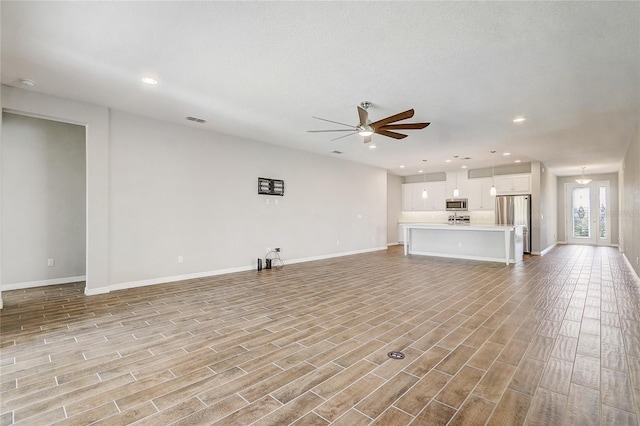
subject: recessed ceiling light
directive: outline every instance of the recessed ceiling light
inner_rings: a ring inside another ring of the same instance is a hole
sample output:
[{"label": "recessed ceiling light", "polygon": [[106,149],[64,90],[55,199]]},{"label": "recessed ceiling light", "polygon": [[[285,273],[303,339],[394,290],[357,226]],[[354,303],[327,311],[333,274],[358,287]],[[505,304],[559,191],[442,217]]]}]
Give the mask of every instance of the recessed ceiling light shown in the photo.
[{"label": "recessed ceiling light", "polygon": [[453,160],[450,159],[445,160],[446,163],[449,163]]},{"label": "recessed ceiling light", "polygon": [[26,86],[31,87],[35,86],[35,81],[28,79],[21,79],[19,80],[21,84]]},{"label": "recessed ceiling light", "polygon": [[149,85],[154,85],[158,84],[158,82],[157,80],[150,77],[144,77],[143,79],[142,77],[142,82]]},{"label": "recessed ceiling light", "polygon": [[518,117],[512,120],[514,121],[512,122],[516,123],[520,123],[525,121],[527,120],[523,117]]},{"label": "recessed ceiling light", "polygon": [[418,170],[418,173],[424,173],[424,171],[422,170]]},{"label": "recessed ceiling light", "polygon": [[403,165],[398,166],[401,168],[405,168],[405,166]]},{"label": "recessed ceiling light", "polygon": [[376,147],[376,145],[369,145],[369,149],[375,149]]},{"label": "recessed ceiling light", "polygon": [[462,165],[461,168],[465,169],[469,166],[466,165]]},{"label": "recessed ceiling light", "polygon": [[516,163],[520,163],[522,161],[518,159],[518,160],[513,161]]},{"label": "recessed ceiling light", "polygon": [[502,154],[504,155],[502,156],[509,156],[512,154],[508,152],[506,152]]}]

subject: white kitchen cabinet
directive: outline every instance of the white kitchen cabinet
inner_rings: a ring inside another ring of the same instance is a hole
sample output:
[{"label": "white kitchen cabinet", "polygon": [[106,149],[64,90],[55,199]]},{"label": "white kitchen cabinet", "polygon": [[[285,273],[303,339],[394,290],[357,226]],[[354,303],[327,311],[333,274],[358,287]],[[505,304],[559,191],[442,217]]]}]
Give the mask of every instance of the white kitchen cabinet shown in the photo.
[{"label": "white kitchen cabinet", "polygon": [[445,199],[448,198],[446,194],[446,181],[440,181],[438,182],[431,182],[428,191],[429,200],[433,202],[433,210],[438,211],[445,211]]},{"label": "white kitchen cabinet", "polygon": [[403,211],[421,211],[425,210],[425,204],[422,198],[422,190],[423,188],[422,183],[405,183],[402,187],[402,199]]},{"label": "white kitchen cabinet", "polygon": [[531,194],[531,174],[523,174],[521,175],[504,175],[495,177],[495,183],[498,195],[515,194]]},{"label": "white kitchen cabinet", "polygon": [[[445,201],[445,181],[439,182],[429,182],[407,183],[402,185],[402,201],[403,211],[423,211],[444,210]],[[427,191],[427,199],[421,198],[425,188]]]},{"label": "white kitchen cabinet", "polygon": [[402,185],[402,211],[411,211],[415,210],[414,206],[413,193],[413,188],[411,183],[407,183]]},{"label": "white kitchen cabinet", "polygon": [[491,187],[493,184],[493,177],[487,177],[485,178],[481,178],[469,179],[467,183],[468,189],[468,206],[469,210],[494,210],[495,197],[490,194]]},{"label": "white kitchen cabinet", "polygon": [[[469,198],[468,178],[468,174],[467,170],[459,170],[461,171],[446,172],[446,198]],[[459,193],[458,197],[454,197],[453,192],[457,186]]]}]

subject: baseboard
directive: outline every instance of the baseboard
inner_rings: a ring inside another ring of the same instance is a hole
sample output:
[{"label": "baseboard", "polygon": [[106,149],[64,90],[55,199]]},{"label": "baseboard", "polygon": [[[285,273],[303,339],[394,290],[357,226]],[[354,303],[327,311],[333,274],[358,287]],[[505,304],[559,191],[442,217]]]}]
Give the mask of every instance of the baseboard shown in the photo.
[{"label": "baseboard", "polygon": [[399,242],[390,242],[392,243],[387,243],[387,247],[401,245],[403,244]]},{"label": "baseboard", "polygon": [[159,284],[202,278],[238,272],[242,272],[255,269],[255,266],[251,265],[252,266],[246,266],[210,271],[174,276],[165,277],[129,282],[120,283],[111,285],[108,288],[109,291],[114,291],[140,287]]},{"label": "baseboard", "polygon": [[[243,272],[257,269],[255,265],[248,265],[239,267],[181,275],[165,277],[129,282],[114,284],[107,287],[103,287],[95,289],[86,289],[84,293],[88,296],[107,293],[114,291],[146,286],[208,277],[238,272]],[[387,250],[387,246],[368,249],[345,252],[290,260],[286,260],[285,264],[293,264],[344,256],[383,250]]]},{"label": "baseboard", "polygon": [[554,247],[560,243],[556,242],[550,246],[541,251],[539,255],[542,256],[543,256],[549,253]]},{"label": "baseboard", "polygon": [[2,290],[6,291],[24,289],[45,286],[64,284],[72,283],[86,280],[86,276],[76,276],[72,277],[65,277],[61,278],[27,282],[8,284],[2,284]]},{"label": "baseboard", "polygon": [[289,260],[285,263],[290,264],[302,263],[311,261],[320,260],[351,255],[372,252],[376,251],[387,250],[387,246],[383,247],[379,247],[368,249],[358,250],[338,253],[326,255],[316,256],[291,260]]},{"label": "baseboard", "polygon": [[640,281],[640,277],[633,267],[632,263],[631,262],[627,257],[625,252],[623,252],[623,257],[629,269],[635,277],[636,281]]}]

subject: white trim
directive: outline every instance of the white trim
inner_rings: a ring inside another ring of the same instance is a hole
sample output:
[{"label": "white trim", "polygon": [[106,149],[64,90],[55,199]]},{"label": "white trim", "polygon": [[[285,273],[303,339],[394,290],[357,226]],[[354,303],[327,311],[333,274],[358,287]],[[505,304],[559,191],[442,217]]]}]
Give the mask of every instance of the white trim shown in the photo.
[{"label": "white trim", "polygon": [[[505,258],[501,257],[497,258],[493,257],[473,256],[469,255],[449,254],[438,253],[424,252],[409,250],[409,254],[414,255],[419,255],[436,257],[451,258],[467,260],[485,261],[498,262],[505,263]],[[518,263],[512,258],[509,259],[510,264]]]},{"label": "white trim", "polygon": [[559,244],[564,244],[560,242],[556,242],[552,244],[552,245],[541,251],[539,255],[542,256],[543,256],[549,253],[555,246]]},{"label": "white trim", "polygon": [[111,285],[108,287],[108,291],[114,291],[146,286],[174,282],[220,275],[237,272],[242,272],[256,269],[252,264],[251,266],[247,266],[210,271],[175,276],[163,277],[137,281],[120,283]]},{"label": "white trim", "polygon": [[[85,288],[85,294],[89,296],[108,293],[112,291],[121,290],[152,285],[202,278],[238,272],[252,271],[256,269],[255,265],[244,266],[204,272],[159,278],[114,284],[107,287],[95,288],[88,291]],[[370,249],[358,250],[333,254],[291,260],[287,260],[285,264],[293,264],[344,256],[383,250],[387,250],[387,246],[383,247],[378,247]]]},{"label": "white trim", "polygon": [[377,247],[369,249],[358,250],[346,252],[332,254],[326,255],[316,256],[305,258],[290,260],[285,263],[289,264],[293,264],[326,259],[351,255],[372,252],[376,251],[387,250],[387,246],[383,247]]},{"label": "white trim", "polygon": [[35,281],[18,283],[8,284],[2,284],[2,290],[6,291],[24,289],[45,286],[64,284],[78,282],[82,281],[86,281],[86,276],[76,276],[72,277],[67,277],[54,279]]},{"label": "white trim", "polygon": [[627,258],[626,254],[623,251],[623,257],[625,260],[627,264],[629,269],[635,277],[636,281],[640,281],[640,277],[636,272],[632,265],[631,261]]},{"label": "white trim", "polygon": [[90,288],[85,287],[85,293],[83,293],[87,296],[92,296],[102,294],[106,294],[110,292],[109,287],[103,287],[88,289]]},{"label": "white trim", "polygon": [[403,244],[400,242],[389,242],[391,243],[387,243],[387,247],[401,245]]}]

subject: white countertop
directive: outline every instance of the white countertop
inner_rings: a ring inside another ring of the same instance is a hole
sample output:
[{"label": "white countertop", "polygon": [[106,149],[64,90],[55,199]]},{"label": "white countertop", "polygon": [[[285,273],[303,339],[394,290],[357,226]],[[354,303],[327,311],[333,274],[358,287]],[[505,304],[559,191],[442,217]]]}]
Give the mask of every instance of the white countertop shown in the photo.
[{"label": "white countertop", "polygon": [[403,227],[419,229],[434,229],[449,230],[462,231],[466,230],[471,231],[471,230],[480,231],[499,231],[503,232],[514,229],[513,225],[478,224],[460,224],[436,223],[398,223]]}]

